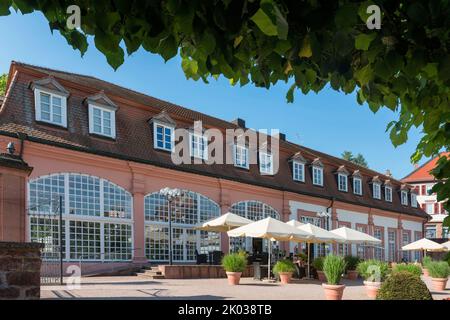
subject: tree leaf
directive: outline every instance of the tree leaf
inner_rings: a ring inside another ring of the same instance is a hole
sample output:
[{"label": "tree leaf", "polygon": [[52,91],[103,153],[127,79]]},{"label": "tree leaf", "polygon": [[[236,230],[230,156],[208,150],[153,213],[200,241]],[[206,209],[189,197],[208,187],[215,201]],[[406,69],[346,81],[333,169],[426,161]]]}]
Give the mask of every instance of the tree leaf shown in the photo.
[{"label": "tree leaf", "polygon": [[376,33],[372,33],[368,34],[359,34],[355,39],[355,48],[359,50],[362,50],[367,51],[371,43],[376,37]]},{"label": "tree leaf", "polygon": [[251,18],[251,19],[258,27],[263,33],[269,36],[277,36],[278,34],[278,29],[269,16],[260,8]]},{"label": "tree leaf", "polygon": [[301,48],[298,55],[301,57],[308,58],[312,56],[312,52],[310,40],[309,35],[306,35],[303,40]]}]

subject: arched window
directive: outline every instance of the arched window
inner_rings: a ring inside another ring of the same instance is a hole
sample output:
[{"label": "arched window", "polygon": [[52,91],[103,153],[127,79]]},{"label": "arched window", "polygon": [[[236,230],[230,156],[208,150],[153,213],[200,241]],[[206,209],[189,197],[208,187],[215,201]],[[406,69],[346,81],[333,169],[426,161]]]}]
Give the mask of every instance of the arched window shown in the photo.
[{"label": "arched window", "polygon": [[126,190],[107,180],[83,174],[71,173],[61,173],[38,178],[30,181],[28,186],[29,194],[28,210],[30,221],[30,241],[44,242],[46,246],[42,255],[46,259],[56,259],[59,246],[59,215],[60,209],[64,220],[61,229],[63,234],[62,241],[64,256],[65,260],[90,260],[113,261],[131,260],[133,243],[132,234],[132,196]]},{"label": "arched window", "polygon": [[[271,217],[275,219],[280,220],[280,216],[278,212],[272,207],[262,202],[253,200],[246,200],[248,201],[237,202],[231,206],[230,211],[231,212],[254,221],[261,220],[268,217]],[[255,247],[259,241],[261,246],[258,250],[262,250],[267,252],[268,244],[267,240],[255,240],[248,238],[243,237],[241,238],[231,238],[230,244],[232,248],[236,249],[241,248],[245,248],[246,251],[251,252],[255,251]]]},{"label": "arched window", "polygon": [[[206,253],[220,249],[220,235],[217,233],[194,230],[193,227],[198,224],[216,217],[220,215],[220,206],[210,199],[198,193],[187,191],[185,195],[173,203],[172,211],[172,240],[173,260],[180,262],[190,262],[195,261],[195,253],[196,249],[200,253]],[[153,193],[146,196],[144,202],[145,219],[146,253],[149,260],[154,261],[169,261],[169,242],[168,211],[168,204],[165,198],[158,193]]]},{"label": "arched window", "polygon": [[271,217],[280,220],[280,216],[278,212],[272,207],[262,202],[258,201],[248,200],[249,201],[244,201],[236,203],[231,206],[230,211],[243,217],[247,218],[251,220],[256,221],[269,217]]}]

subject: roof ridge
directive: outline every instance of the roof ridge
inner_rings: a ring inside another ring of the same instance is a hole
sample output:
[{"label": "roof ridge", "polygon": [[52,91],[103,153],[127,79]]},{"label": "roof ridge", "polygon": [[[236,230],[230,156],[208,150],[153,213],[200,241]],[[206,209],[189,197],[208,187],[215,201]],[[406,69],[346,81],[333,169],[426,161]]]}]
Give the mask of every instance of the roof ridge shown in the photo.
[{"label": "roof ridge", "polygon": [[[428,164],[433,161],[437,158],[439,157],[439,158],[443,155],[445,155],[450,156],[450,152],[446,151],[442,151],[444,152],[439,152],[439,154],[432,158],[431,158],[425,162],[421,165],[416,168],[408,174],[399,180],[401,181],[406,179],[424,167]],[[427,173],[429,173],[428,171]]]}]

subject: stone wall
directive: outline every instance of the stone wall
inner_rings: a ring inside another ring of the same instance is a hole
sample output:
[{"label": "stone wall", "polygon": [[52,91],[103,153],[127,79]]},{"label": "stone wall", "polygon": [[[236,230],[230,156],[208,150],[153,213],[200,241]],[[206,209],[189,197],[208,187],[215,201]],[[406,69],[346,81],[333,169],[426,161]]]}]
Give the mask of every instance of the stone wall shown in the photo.
[{"label": "stone wall", "polygon": [[40,273],[41,263],[40,250],[43,245],[36,243],[0,242],[0,300],[7,299],[40,299]]}]

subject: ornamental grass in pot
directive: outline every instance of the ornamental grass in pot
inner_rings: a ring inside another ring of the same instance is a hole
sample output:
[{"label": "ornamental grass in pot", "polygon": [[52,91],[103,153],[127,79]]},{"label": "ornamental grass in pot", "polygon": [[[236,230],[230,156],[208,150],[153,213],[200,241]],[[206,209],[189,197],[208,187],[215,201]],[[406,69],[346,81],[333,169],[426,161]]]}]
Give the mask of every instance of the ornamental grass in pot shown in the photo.
[{"label": "ornamental grass in pot", "polygon": [[376,298],[378,292],[380,288],[382,283],[386,278],[389,273],[389,267],[388,263],[374,259],[370,259],[365,261],[361,261],[357,266],[357,270],[360,276],[364,278],[364,283],[366,290],[367,296],[370,298]]},{"label": "ornamental grass in pot", "polygon": [[428,264],[432,262],[432,258],[428,256],[424,256],[422,260],[422,271],[424,276],[429,277],[428,267]]},{"label": "ornamental grass in pot", "polygon": [[291,283],[292,275],[296,269],[295,270],[295,266],[293,262],[287,259],[283,259],[285,260],[280,260],[274,265],[273,270],[274,274],[278,275],[282,284],[287,284]]},{"label": "ornamental grass in pot", "polygon": [[430,262],[427,266],[429,274],[430,275],[432,279],[433,289],[437,291],[443,291],[445,290],[449,275],[450,275],[450,268],[449,264],[445,261],[432,261],[434,262]]},{"label": "ornamental grass in pot", "polygon": [[247,264],[247,258],[245,255],[238,253],[233,253],[224,256],[222,260],[222,265],[226,272],[229,285],[237,285],[239,284],[242,273],[246,268]]},{"label": "ornamental grass in pot", "polygon": [[358,271],[356,271],[356,268],[359,262],[361,262],[361,259],[358,257],[348,255],[344,257],[344,259],[346,263],[346,274],[348,279],[351,280],[357,280],[358,276]]},{"label": "ornamental grass in pot", "polygon": [[313,260],[312,265],[316,271],[318,276],[318,280],[322,282],[324,282],[326,281],[326,277],[324,272],[323,271],[323,265],[324,257],[318,257]]},{"label": "ornamental grass in pot", "polygon": [[325,296],[327,300],[342,300],[343,292],[346,286],[340,283],[342,276],[345,271],[346,263],[343,257],[334,255],[327,255],[323,261],[323,270],[327,279],[327,283],[322,284],[325,292]]},{"label": "ornamental grass in pot", "polygon": [[392,273],[404,272],[408,272],[415,275],[419,277],[422,273],[422,269],[420,265],[408,263],[400,263],[402,264],[398,264],[392,269]]}]

